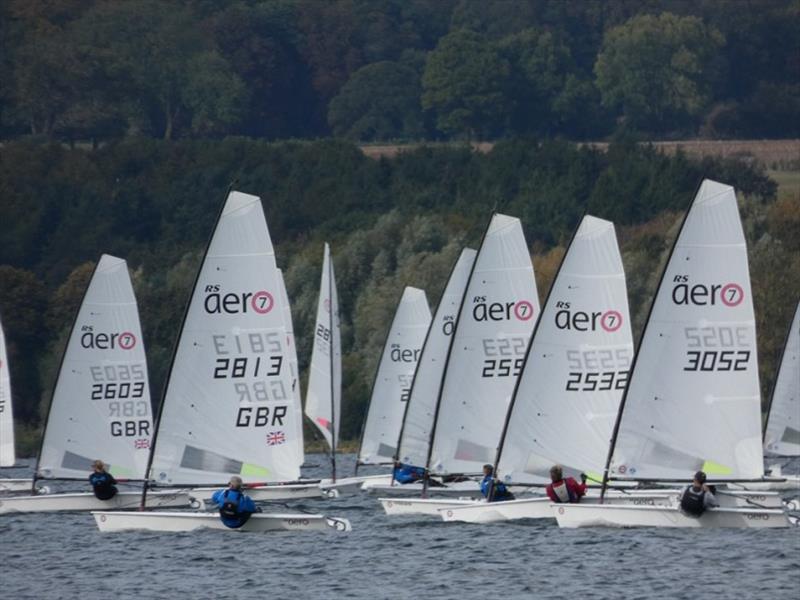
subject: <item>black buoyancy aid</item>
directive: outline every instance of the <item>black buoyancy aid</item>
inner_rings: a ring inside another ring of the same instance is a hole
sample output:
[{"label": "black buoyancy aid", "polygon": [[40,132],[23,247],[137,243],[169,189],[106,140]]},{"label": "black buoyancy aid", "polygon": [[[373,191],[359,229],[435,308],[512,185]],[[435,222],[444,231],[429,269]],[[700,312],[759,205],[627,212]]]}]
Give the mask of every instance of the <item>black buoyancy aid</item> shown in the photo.
[{"label": "black buoyancy aid", "polygon": [[222,517],[232,519],[239,518],[241,515],[239,511],[239,503],[241,496],[239,492],[236,492],[236,499],[229,499],[228,496],[230,492],[235,490],[225,490],[223,497],[224,501],[220,508],[219,512]]},{"label": "black buoyancy aid", "polygon": [[680,507],[682,511],[690,515],[699,517],[705,512],[705,491],[701,488],[699,492],[694,490],[694,486],[688,486],[681,497]]}]

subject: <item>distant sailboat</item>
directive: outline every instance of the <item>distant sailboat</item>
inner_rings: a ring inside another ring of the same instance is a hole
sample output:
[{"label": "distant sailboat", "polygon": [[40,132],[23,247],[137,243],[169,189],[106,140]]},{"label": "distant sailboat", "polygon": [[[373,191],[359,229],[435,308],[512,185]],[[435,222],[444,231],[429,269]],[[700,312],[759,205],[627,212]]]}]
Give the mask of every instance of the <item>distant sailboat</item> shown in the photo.
[{"label": "distant sailboat", "polygon": [[421,349],[430,325],[431,317],[425,293],[421,288],[405,287],[389,329],[376,372],[366,418],[364,424],[356,465],[356,471],[359,465],[392,465],[397,451],[396,447]]},{"label": "distant sailboat", "polygon": [[[746,245],[733,188],[706,179],[701,186],[684,221],[655,296],[620,408],[606,463],[604,481],[687,481],[695,471],[703,469],[711,481],[743,481],[763,478],[760,418],[760,397],[755,327]],[[555,512],[560,526],[752,527],[784,527],[789,523],[781,510],[734,508],[709,509],[700,519],[687,517],[676,507],[615,505],[559,504]]]},{"label": "distant sailboat", "polygon": [[[97,264],[74,321],[55,384],[35,471],[34,481],[52,479],[88,482],[94,460],[101,459],[108,465],[109,472],[117,479],[143,480],[153,431],[148,374],[137,306],[126,261],[104,254]],[[93,493],[59,494],[24,496],[5,499],[0,506],[0,512],[27,512],[93,510],[104,508],[132,508],[138,504],[140,493],[119,491],[111,500],[98,500]],[[187,493],[156,494],[152,502],[170,506],[189,506]]]},{"label": "distant sailboat", "polygon": [[305,413],[322,435],[330,449],[332,481],[336,482],[336,449],[338,444],[341,409],[342,368],[341,363],[341,339],[338,300],[333,264],[331,259],[329,245],[325,243],[316,322],[306,398]]},{"label": "distant sailboat", "polygon": [[[297,396],[292,391],[294,381],[284,305],[285,299],[260,198],[231,191],[221,211],[198,274],[183,321],[166,386],[148,470],[151,480],[162,486],[225,486],[232,475],[239,475],[247,485],[280,484],[299,478],[304,455]],[[188,531],[204,528],[225,529],[216,513],[139,511],[135,512],[93,512],[100,531],[139,529],[162,531]],[[241,530],[260,531],[279,529],[298,530],[326,528],[349,529],[347,521],[310,514],[254,514]],[[256,497],[257,488],[248,490],[249,495]],[[150,496],[145,487],[144,502]]]},{"label": "distant sailboat", "polygon": [[[13,467],[16,462],[14,428],[10,379],[4,331],[0,321],[0,467]],[[0,479],[0,489],[4,489],[2,479]]]}]

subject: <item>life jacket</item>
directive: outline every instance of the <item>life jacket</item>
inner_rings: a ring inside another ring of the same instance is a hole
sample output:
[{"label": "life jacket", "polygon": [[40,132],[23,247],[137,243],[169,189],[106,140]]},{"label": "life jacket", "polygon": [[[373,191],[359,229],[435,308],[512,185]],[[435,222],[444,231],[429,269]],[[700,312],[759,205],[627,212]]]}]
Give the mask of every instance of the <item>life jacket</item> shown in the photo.
[{"label": "life jacket", "polygon": [[683,512],[689,515],[699,517],[705,512],[705,490],[701,489],[699,492],[695,491],[692,485],[690,485],[685,490],[680,503],[680,507]]},{"label": "life jacket", "polygon": [[227,519],[238,519],[242,516],[239,510],[239,502],[241,498],[241,494],[237,491],[235,500],[228,498],[229,492],[234,491],[229,489],[224,491],[223,496],[224,501],[219,510],[220,516]]},{"label": "life jacket", "polygon": [[575,494],[568,484],[566,479],[563,479],[559,482],[551,484],[551,488],[557,498],[556,503],[573,503],[577,502],[577,498]]},{"label": "life jacket", "polygon": [[101,500],[108,500],[114,497],[117,493],[117,489],[111,482],[110,476],[104,472],[90,474],[90,482],[93,487],[93,491],[96,497]]}]

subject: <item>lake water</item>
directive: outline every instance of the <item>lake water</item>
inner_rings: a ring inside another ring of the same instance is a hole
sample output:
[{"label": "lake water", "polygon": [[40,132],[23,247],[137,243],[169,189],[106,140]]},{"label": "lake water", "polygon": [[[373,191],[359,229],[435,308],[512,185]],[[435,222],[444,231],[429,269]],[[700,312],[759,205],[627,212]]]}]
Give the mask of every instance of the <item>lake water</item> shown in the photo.
[{"label": "lake water", "polygon": [[[215,531],[175,534],[136,532],[100,534],[90,514],[39,514],[0,516],[0,599],[118,599],[134,598],[403,599],[445,598],[494,600],[505,598],[645,599],[686,598],[797,600],[800,596],[800,530],[661,530],[559,529],[553,520],[476,525],[445,523],[426,517],[386,517],[375,497],[359,493],[334,499],[293,502],[291,508],[323,512],[351,519],[352,533],[239,533]],[[321,466],[305,470],[308,476],[326,476],[326,458],[314,454],[307,459]],[[340,457],[341,473],[352,473],[353,455]],[[25,476],[24,470],[4,476]]]}]

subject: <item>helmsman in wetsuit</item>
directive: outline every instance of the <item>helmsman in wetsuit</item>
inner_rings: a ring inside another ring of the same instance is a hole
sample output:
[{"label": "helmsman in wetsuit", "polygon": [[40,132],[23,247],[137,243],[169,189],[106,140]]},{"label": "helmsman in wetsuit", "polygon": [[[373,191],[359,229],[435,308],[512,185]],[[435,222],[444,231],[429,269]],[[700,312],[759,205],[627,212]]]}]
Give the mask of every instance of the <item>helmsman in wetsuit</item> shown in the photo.
[{"label": "helmsman in wetsuit", "polygon": [[551,483],[547,485],[546,492],[551,501],[555,503],[578,503],[585,494],[587,489],[586,482],[586,474],[581,474],[582,481],[579,485],[573,477],[564,478],[562,466],[554,465],[550,470]]},{"label": "helmsman in wetsuit", "polygon": [[395,481],[401,484],[412,483],[416,481],[421,481],[425,475],[425,469],[421,467],[417,467],[398,462],[395,463],[394,478]]},{"label": "helmsman in wetsuit", "polygon": [[709,486],[705,485],[706,479],[706,475],[702,470],[695,473],[692,484],[686,487],[680,496],[680,507],[683,512],[689,516],[700,517],[708,507],[718,507],[718,503]]},{"label": "helmsman in wetsuit", "polygon": [[484,476],[480,486],[482,494],[491,502],[498,501],[505,501],[514,500],[515,497],[502,482],[495,481],[493,477],[493,466],[489,464],[483,465],[483,472]]},{"label": "helmsman in wetsuit", "polygon": [[89,477],[89,481],[92,486],[95,496],[101,500],[109,500],[115,496],[118,491],[116,487],[117,482],[113,476],[106,471],[104,462],[101,460],[95,460],[93,464],[93,471]]},{"label": "helmsman in wetsuit", "polygon": [[261,512],[249,496],[245,495],[242,489],[243,483],[241,478],[237,476],[232,476],[228,487],[217,491],[212,496],[212,500],[220,507],[219,511],[221,520],[224,525],[230,528],[239,528],[243,526],[254,512]]}]

